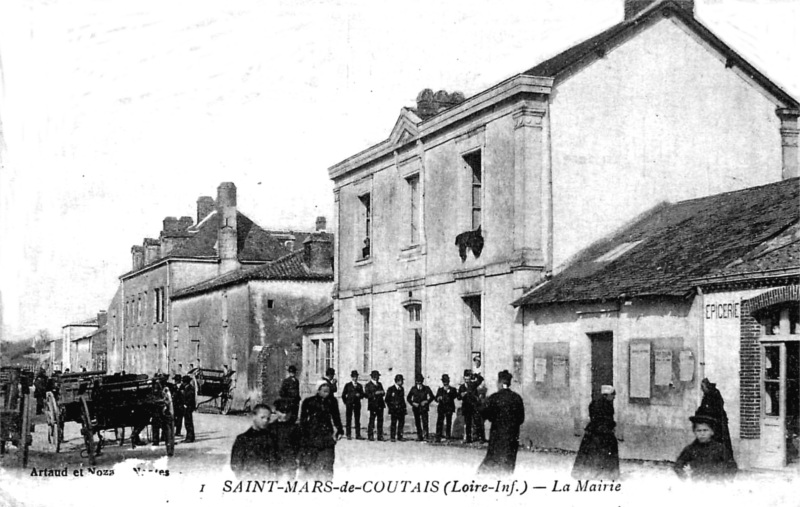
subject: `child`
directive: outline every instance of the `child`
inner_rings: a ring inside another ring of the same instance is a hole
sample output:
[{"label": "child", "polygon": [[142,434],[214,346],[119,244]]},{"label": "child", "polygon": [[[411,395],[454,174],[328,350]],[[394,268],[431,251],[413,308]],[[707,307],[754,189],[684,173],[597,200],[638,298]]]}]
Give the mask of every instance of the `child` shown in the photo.
[{"label": "child", "polygon": [[682,479],[687,477],[700,480],[715,480],[729,478],[736,474],[737,468],[735,461],[726,448],[724,444],[713,440],[714,432],[716,425],[716,420],[708,416],[702,415],[696,415],[690,418],[696,440],[685,448],[678,457],[673,468],[676,474]]},{"label": "child", "polygon": [[291,421],[292,404],[290,400],[280,399],[274,403],[275,417],[269,428],[274,451],[274,459],[271,469],[277,479],[294,480],[297,468],[297,459],[300,443],[299,427]]},{"label": "child", "polygon": [[259,404],[253,408],[253,417],[252,426],[245,432],[237,436],[232,448],[230,464],[231,468],[238,478],[259,477],[269,472],[273,461],[274,450],[268,430],[271,409],[267,405]]}]

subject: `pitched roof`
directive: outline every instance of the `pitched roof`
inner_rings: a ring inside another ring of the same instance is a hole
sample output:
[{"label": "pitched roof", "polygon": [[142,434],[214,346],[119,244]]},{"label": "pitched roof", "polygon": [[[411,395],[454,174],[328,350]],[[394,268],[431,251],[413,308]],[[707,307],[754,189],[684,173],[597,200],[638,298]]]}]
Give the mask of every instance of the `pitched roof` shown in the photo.
[{"label": "pitched roof", "polygon": [[297,326],[299,328],[332,326],[333,322],[333,312],[334,306],[331,304],[301,321]]},{"label": "pitched roof", "polygon": [[786,107],[798,107],[797,101],[732,49],[701,23],[690,12],[671,1],[665,1],[649,8],[640,15],[623,21],[592,37],[527,70],[522,74],[543,77],[557,77],[575,67],[603,56],[607,50],[621,43],[636,31],[666,15],[673,15],[680,19],[707,43],[728,58],[728,66],[736,66],[748,76],[786,104]]},{"label": "pitched roof", "polygon": [[303,250],[297,250],[274,261],[260,266],[243,268],[219,276],[177,291],[172,295],[171,300],[178,299],[254,280],[316,281],[325,282],[333,281],[333,273],[332,269],[321,271],[313,271],[305,262]]},{"label": "pitched roof", "polygon": [[514,302],[514,306],[586,301],[610,300],[625,297],[686,296],[695,285],[694,280],[722,270],[735,268],[739,259],[748,259],[749,267],[758,267],[758,258],[787,267],[798,267],[795,242],[785,241],[782,248],[759,250],[765,245],[790,232],[800,219],[800,177],[776,183],[657,207],[609,239],[595,243],[580,253],[572,263],[549,281],[533,289]]}]

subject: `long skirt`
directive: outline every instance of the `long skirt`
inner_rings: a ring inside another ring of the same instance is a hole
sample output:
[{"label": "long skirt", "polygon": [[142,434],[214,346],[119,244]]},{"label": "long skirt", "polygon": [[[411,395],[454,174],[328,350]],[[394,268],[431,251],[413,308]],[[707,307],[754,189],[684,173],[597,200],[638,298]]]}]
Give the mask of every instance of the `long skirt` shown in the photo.
[{"label": "long skirt", "polygon": [[572,475],[576,479],[598,479],[615,480],[619,478],[619,464],[618,445],[616,437],[613,433],[594,433],[587,431],[582,439],[574,465]]}]

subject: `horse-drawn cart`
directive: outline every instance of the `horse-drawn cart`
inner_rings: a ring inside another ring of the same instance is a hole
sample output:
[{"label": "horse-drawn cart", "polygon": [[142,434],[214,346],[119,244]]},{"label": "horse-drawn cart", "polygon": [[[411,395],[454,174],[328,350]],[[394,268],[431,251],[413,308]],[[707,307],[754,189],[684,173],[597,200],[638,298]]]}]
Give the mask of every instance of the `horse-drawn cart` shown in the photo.
[{"label": "horse-drawn cart", "polygon": [[221,414],[227,415],[231,407],[233,399],[233,384],[232,379],[235,372],[231,370],[226,371],[222,370],[195,368],[188,372],[190,376],[194,376],[197,383],[197,395],[209,397],[208,399],[196,404],[198,408],[203,404],[212,403],[215,408],[219,409]]},{"label": "horse-drawn cart", "polygon": [[34,378],[33,372],[17,367],[1,367],[0,372],[0,454],[4,454],[6,450],[6,443],[10,442],[17,447],[20,465],[26,468],[28,459],[28,451],[31,444],[33,427],[32,420],[35,405],[32,387]]},{"label": "horse-drawn cart", "polygon": [[[150,423],[163,432],[167,455],[172,457],[174,450],[174,415],[172,397],[169,388],[159,379],[150,379],[145,375],[92,375],[96,371],[61,377],[58,400],[48,392],[47,412],[57,410],[53,416],[47,415],[51,433],[55,433],[51,443],[58,453],[64,421],[80,422],[87,455],[93,465],[103,443],[102,432],[108,430],[119,431],[127,427],[133,427],[132,444],[137,438],[138,432]],[[57,405],[53,409],[53,400]],[[118,437],[121,445],[123,439]]]}]

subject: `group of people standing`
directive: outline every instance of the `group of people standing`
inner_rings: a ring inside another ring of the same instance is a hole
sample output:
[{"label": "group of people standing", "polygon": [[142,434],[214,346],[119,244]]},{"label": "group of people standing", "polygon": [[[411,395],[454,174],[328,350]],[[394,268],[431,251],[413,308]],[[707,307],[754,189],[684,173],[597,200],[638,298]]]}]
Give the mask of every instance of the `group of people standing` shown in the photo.
[{"label": "group of people standing", "polygon": [[[389,438],[391,442],[404,441],[404,426],[409,404],[414,417],[418,442],[429,440],[429,413],[431,403],[437,403],[436,441],[450,439],[456,400],[461,400],[467,441],[471,443],[473,427],[481,441],[485,440],[483,429],[485,419],[490,421],[492,426],[486,458],[478,471],[493,474],[513,473],[517,454],[519,429],[525,417],[522,397],[510,390],[512,376],[507,370],[498,374],[498,392],[484,400],[481,395],[482,376],[469,370],[464,371],[464,383],[457,389],[453,387],[447,374],[442,376],[442,384],[435,395],[420,373],[415,376],[415,382],[406,395],[403,374],[395,375],[393,384],[386,391],[380,381],[380,371],[371,371],[369,382],[363,385],[358,381],[359,373],[353,369],[350,381],[343,388],[341,396],[345,406],[346,436],[351,439],[354,425],[356,440],[363,440],[360,421],[362,402],[366,397],[369,416],[366,439],[384,441],[383,422],[384,411],[388,409],[390,420]],[[237,475],[286,478],[298,473],[301,478],[332,478],[336,442],[345,435],[335,394],[338,390],[334,370],[330,367],[323,378],[316,383],[316,393],[301,401],[296,367],[290,366],[279,392],[280,399],[274,403],[275,416],[269,406],[260,403],[254,408],[252,428],[237,437],[231,456],[231,467]]]},{"label": "group of people standing", "polygon": [[[690,420],[695,438],[693,442],[684,448],[674,463],[673,469],[680,478],[691,478],[697,480],[716,480],[729,478],[736,474],[737,466],[733,456],[733,451],[723,399],[715,384],[704,378],[701,383],[703,398],[700,406]],[[600,396],[589,404],[590,421],[585,430],[574,464],[572,474],[577,479],[598,479],[615,480],[619,478],[619,463],[618,440],[615,431],[614,408],[613,404],[616,393],[613,386],[603,385],[601,389]]]}]

